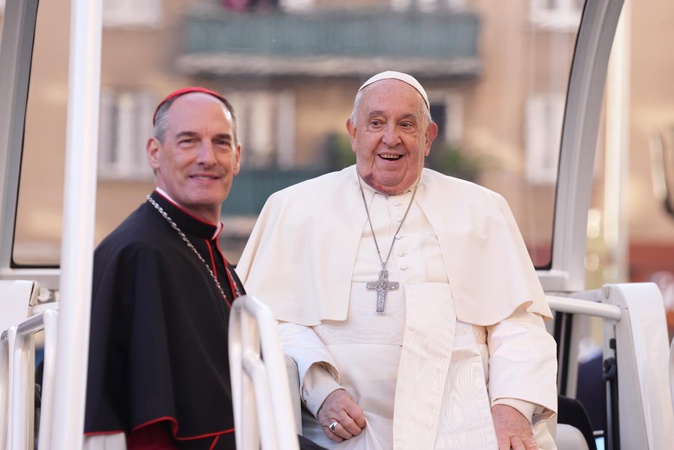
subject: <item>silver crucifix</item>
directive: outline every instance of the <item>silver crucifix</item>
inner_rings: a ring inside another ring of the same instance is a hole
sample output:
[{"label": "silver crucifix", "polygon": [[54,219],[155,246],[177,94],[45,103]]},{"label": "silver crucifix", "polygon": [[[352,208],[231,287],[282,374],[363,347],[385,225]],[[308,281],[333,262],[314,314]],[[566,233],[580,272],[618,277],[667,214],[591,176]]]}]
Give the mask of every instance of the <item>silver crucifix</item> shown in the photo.
[{"label": "silver crucifix", "polygon": [[385,309],[387,291],[399,289],[399,282],[388,280],[388,270],[382,269],[379,274],[379,280],[367,282],[366,286],[368,290],[377,290],[377,296],[376,313],[383,313]]}]

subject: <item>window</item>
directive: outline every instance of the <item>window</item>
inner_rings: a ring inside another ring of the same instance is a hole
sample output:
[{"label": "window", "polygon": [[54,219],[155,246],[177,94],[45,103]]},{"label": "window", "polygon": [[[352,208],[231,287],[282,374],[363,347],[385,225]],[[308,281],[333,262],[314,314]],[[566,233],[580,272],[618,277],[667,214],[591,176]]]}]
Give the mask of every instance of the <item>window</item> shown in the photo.
[{"label": "window", "polygon": [[394,10],[399,11],[405,11],[411,9],[418,9],[424,12],[430,12],[442,8],[453,9],[462,8],[465,4],[465,0],[391,0],[391,5]]},{"label": "window", "polygon": [[426,160],[426,166],[445,174],[472,181],[478,181],[480,173],[485,167],[482,162],[482,157],[475,153],[463,139],[464,119],[464,100],[461,94],[457,92],[448,92],[442,93],[433,92],[429,94],[431,114],[438,127],[438,134],[434,142],[430,153]]},{"label": "window", "polygon": [[99,176],[104,179],[144,180],[152,178],[152,171],[146,161],[145,145],[148,137],[152,135],[152,125],[150,121],[158,100],[154,95],[146,91],[117,91],[110,89],[102,89],[100,103],[99,156],[98,164]]},{"label": "window", "polygon": [[159,24],[161,18],[162,0],[104,0],[102,14],[103,25],[107,27],[153,27]]},{"label": "window", "polygon": [[314,0],[280,0],[280,5],[282,9],[290,12],[299,11],[303,11],[309,9],[313,6]]},{"label": "window", "polygon": [[565,94],[538,94],[528,100],[526,115],[526,129],[525,133],[526,145],[526,177],[529,182],[536,184],[555,185],[557,177],[558,162],[565,101]]},{"label": "window", "polygon": [[294,147],[295,139],[294,133],[295,127],[295,104],[293,94],[289,91],[274,92],[270,91],[240,91],[227,95],[237,113],[239,140],[244,148],[243,155],[243,164],[250,168],[265,168],[272,167],[285,168],[292,167],[295,161]]},{"label": "window", "polygon": [[[117,24],[160,22],[152,29],[123,26],[103,29],[103,58],[97,194],[96,243],[100,241],[133,211],[155,184],[143,150],[151,129],[152,110],[167,91],[190,85],[202,85],[223,93],[235,106],[239,122],[243,166],[224,207],[232,242],[224,235],[221,243],[228,259],[236,262],[256,216],[270,192],[333,169],[333,149],[353,158],[345,126],[357,88],[371,75],[386,68],[415,74],[426,87],[440,134],[427,162],[454,168],[479,167],[474,180],[507,198],[537,266],[549,264],[554,200],[554,181],[561,124],[550,110],[550,98],[524,112],[532,94],[564,93],[575,39],[571,33],[543,33],[521,25],[529,21],[531,0],[521,0],[516,7],[498,2],[468,2],[464,0],[343,0],[278,0],[279,9],[303,14],[269,14],[252,8],[245,14],[226,13],[223,0],[147,0],[104,0],[107,15],[119,8]],[[14,262],[21,265],[58,264],[60,258],[63,179],[60,175],[65,161],[68,78],[68,11],[58,2],[40,2],[41,25],[35,39],[21,175],[21,192],[17,211]],[[399,30],[388,41],[373,39],[377,28]],[[226,28],[238,30],[225,41],[213,34]],[[252,5],[272,5],[274,0],[240,0]],[[419,12],[423,4],[435,8],[436,15]],[[454,15],[447,9],[470,6],[470,10]],[[406,11],[393,11],[393,4],[409,5]],[[346,33],[322,33],[326,30],[350,30]],[[198,63],[182,64],[185,57]],[[504,21],[506,11],[514,16]],[[451,40],[451,48],[440,45]]]},{"label": "window", "polygon": [[460,144],[462,138],[463,120],[463,102],[460,95],[452,93],[438,93],[430,92],[429,97],[431,104],[431,114],[438,127],[438,133],[437,140],[441,142],[453,145]]},{"label": "window", "polygon": [[[261,10],[278,7],[279,3],[279,0],[219,0],[219,3],[226,9],[230,11],[246,11]],[[306,3],[305,1],[300,3]],[[289,2],[292,3],[297,3],[295,2]]]},{"label": "window", "polygon": [[582,12],[584,5],[584,0],[530,0],[530,18],[532,23],[543,28],[568,30],[575,31],[579,25]]}]

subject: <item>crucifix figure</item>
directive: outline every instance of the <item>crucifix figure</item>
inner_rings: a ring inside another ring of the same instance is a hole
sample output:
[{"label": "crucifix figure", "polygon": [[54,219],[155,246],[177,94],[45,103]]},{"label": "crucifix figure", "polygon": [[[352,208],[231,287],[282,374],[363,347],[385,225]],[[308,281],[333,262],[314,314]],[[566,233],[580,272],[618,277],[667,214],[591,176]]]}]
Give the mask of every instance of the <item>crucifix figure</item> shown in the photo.
[{"label": "crucifix figure", "polygon": [[381,268],[378,281],[368,281],[366,286],[368,290],[376,290],[377,293],[376,313],[383,313],[385,309],[387,291],[399,289],[399,282],[388,280],[388,270]]}]

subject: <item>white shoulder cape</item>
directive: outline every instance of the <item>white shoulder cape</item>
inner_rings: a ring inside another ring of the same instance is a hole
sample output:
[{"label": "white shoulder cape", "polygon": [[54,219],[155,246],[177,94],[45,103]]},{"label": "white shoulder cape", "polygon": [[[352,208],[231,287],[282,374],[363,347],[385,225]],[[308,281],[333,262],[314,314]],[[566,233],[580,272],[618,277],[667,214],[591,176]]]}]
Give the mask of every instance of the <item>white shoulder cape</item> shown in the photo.
[{"label": "white shoulder cape", "polygon": [[[248,292],[270,306],[277,319],[309,326],[317,325],[323,320],[345,320],[347,314],[352,272],[359,242],[367,218],[362,202],[355,165],[290,187],[273,194],[265,204],[237,266],[237,271]],[[424,168],[415,200],[437,233],[458,319],[471,324],[487,326],[506,318],[522,304],[528,311],[550,318],[551,313],[523,240],[510,209],[501,195],[475,184]]]}]

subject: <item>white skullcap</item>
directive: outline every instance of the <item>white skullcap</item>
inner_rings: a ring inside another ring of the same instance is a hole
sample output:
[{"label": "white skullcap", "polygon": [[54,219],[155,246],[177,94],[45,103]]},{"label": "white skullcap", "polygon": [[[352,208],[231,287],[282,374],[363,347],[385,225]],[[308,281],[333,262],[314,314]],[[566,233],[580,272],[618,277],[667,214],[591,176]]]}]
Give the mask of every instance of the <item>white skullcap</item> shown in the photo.
[{"label": "white skullcap", "polygon": [[427,107],[430,111],[430,104],[426,92],[419,82],[412,76],[401,72],[393,71],[384,71],[373,76],[364,83],[359,89],[359,91],[372,84],[379,81],[389,79],[396,79],[406,83],[416,89],[420,93],[424,100]]}]

